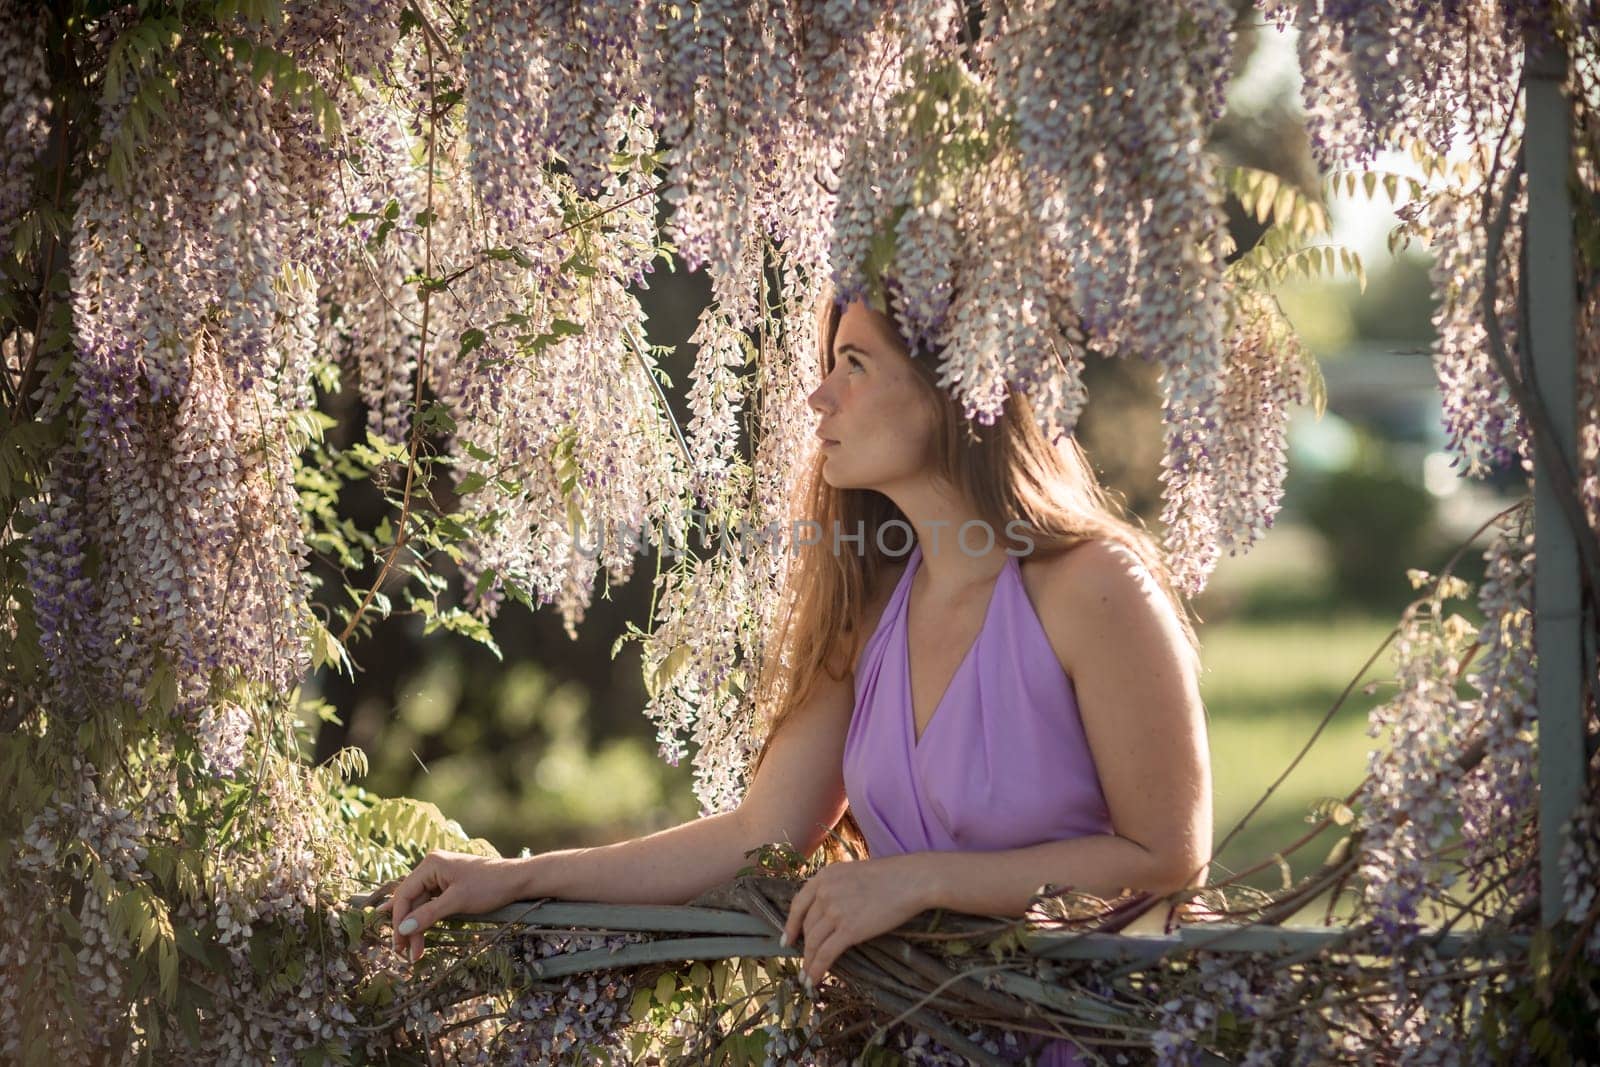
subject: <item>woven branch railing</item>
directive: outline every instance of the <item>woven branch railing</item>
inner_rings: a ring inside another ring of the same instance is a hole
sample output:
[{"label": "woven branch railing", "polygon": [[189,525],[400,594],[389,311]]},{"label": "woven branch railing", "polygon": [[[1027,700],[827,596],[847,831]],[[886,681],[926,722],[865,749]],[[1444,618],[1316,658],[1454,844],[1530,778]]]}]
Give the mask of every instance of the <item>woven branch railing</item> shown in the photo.
[{"label": "woven branch railing", "polygon": [[[800,879],[760,874],[736,878],[681,906],[625,905],[544,900],[513,903],[490,914],[453,916],[436,928],[440,951],[404,1009],[429,1004],[446,1016],[452,1007],[429,996],[465,987],[454,969],[475,964],[525,992],[571,990],[577,977],[606,975],[605,984],[583,986],[568,1008],[593,1007],[584,1000],[603,988],[615,1006],[605,1027],[587,1029],[597,1047],[618,1046],[626,1029],[636,1052],[654,1037],[676,1046],[658,1062],[761,1062],[777,1030],[798,1029],[816,1062],[874,1062],[870,1052],[898,1033],[902,1043],[934,1042],[957,1063],[1016,1064],[1025,1054],[1022,1042],[1069,1036],[1093,1059],[1150,1046],[1150,1035],[1160,1029],[1161,1005],[1182,987],[1199,958],[1210,953],[1253,953],[1261,967],[1294,968],[1306,975],[1301,1003],[1279,1005],[1279,1013],[1307,1007],[1319,994],[1318,967],[1360,968],[1381,986],[1394,962],[1371,954],[1360,927],[1281,927],[1273,922],[1219,922],[1216,911],[1169,905],[1163,934],[1120,933],[1132,920],[1164,903],[1141,895],[1106,903],[1072,892],[1036,897],[1025,919],[1007,919],[940,911],[924,912],[898,929],[847,949],[814,993],[802,987],[796,962],[801,953],[777,940]],[[1416,946],[1440,959],[1461,959],[1463,977],[1528,954],[1528,937],[1487,929],[1434,931]],[[1201,1063],[1229,1063],[1249,1021],[1236,1018],[1201,1047]],[[581,1019],[557,1021],[574,1040],[544,1045],[544,1053],[584,1054]],[[350,903],[368,909],[385,900],[392,885]]]}]

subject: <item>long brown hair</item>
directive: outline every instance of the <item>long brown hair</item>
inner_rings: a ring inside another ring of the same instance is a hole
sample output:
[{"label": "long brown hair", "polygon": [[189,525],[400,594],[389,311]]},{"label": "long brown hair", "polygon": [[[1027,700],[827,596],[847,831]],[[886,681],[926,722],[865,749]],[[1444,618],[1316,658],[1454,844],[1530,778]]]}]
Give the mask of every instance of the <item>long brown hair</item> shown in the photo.
[{"label": "long brown hair", "polygon": [[[1011,389],[995,422],[985,425],[967,419],[949,392],[937,384],[938,349],[911,358],[925,400],[936,413],[936,470],[969,501],[990,530],[1006,529],[1034,541],[1033,554],[1054,555],[1093,540],[1112,541],[1133,552],[1170,600],[1197,666],[1199,643],[1186,606],[1173,584],[1164,551],[1117,497],[1100,483],[1087,456],[1070,433],[1053,445],[1038,426],[1031,406],[1022,390]],[[752,778],[787,718],[808,700],[824,673],[836,682],[845,679],[869,635],[863,631],[865,607],[904,554],[893,558],[880,549],[878,531],[894,519],[912,529],[902,510],[880,491],[830,487],[822,477],[820,450],[804,478],[791,522],[815,522],[824,531],[865,532],[856,552],[822,550],[829,537],[792,557],[754,693],[755,711],[767,729],[751,769]],[[830,291],[820,301],[817,333],[819,365],[823,378],[832,371],[834,341],[843,311]],[[847,807],[838,835],[864,856],[868,849]],[[844,849],[831,840],[826,847],[829,860],[843,858]],[[883,541],[896,547],[909,535],[888,533]]]}]

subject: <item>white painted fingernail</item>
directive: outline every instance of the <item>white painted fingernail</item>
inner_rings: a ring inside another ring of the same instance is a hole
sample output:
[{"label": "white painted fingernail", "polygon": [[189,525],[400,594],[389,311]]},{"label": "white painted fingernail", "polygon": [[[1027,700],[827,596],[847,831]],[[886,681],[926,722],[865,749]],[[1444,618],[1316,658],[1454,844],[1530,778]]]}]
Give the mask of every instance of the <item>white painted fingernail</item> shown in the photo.
[{"label": "white painted fingernail", "polygon": [[398,928],[398,933],[402,935],[408,935],[415,932],[418,924],[414,918],[409,917],[401,923]]},{"label": "white painted fingernail", "polygon": [[790,944],[786,930],[785,932],[780,935],[780,946],[787,948]]}]

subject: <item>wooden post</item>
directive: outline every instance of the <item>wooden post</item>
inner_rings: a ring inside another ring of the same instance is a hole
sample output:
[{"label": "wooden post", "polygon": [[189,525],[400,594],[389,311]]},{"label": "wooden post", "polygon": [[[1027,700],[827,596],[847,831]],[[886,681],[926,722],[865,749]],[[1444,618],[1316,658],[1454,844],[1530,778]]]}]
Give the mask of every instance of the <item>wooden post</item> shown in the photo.
[{"label": "wooden post", "polygon": [[[1525,238],[1527,337],[1536,393],[1549,416],[1568,470],[1578,470],[1576,439],[1576,323],[1572,212],[1567,181],[1570,165],[1571,107],[1563,92],[1568,60],[1563,49],[1553,48],[1536,57],[1526,38],[1526,156],[1528,208]],[[1536,636],[1538,657],[1536,706],[1539,728],[1541,911],[1544,926],[1554,923],[1563,913],[1560,856],[1567,824],[1584,791],[1586,752],[1581,696],[1584,670],[1578,557],[1574,533],[1556,497],[1543,464],[1536,464],[1534,475]]]}]

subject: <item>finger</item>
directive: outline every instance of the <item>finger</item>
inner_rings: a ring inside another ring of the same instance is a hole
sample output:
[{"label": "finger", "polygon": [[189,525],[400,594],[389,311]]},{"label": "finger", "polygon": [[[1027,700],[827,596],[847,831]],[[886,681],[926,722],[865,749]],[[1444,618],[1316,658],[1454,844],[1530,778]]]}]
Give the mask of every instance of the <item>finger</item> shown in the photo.
[{"label": "finger", "polygon": [[781,941],[787,947],[795,947],[804,925],[805,917],[814,894],[811,882],[807,882],[796,895],[791,902],[790,908]]},{"label": "finger", "polygon": [[392,919],[397,924],[401,921],[415,903],[415,899],[422,893],[426,876],[425,865],[429,862],[425,859],[419,865],[403,878],[395,888],[389,900]]},{"label": "finger", "polygon": [[415,928],[408,928],[406,957],[412,964],[419,960],[425,949],[425,932],[438,922],[462,911],[461,888],[459,882],[442,888],[438,894],[416,908],[409,914],[408,919],[415,922]]},{"label": "finger", "polygon": [[821,948],[834,933],[837,925],[831,918],[817,915],[808,924],[804,932],[803,956],[801,966],[802,972],[807,979],[814,981],[813,974],[820,973],[816,966]]},{"label": "finger", "polygon": [[842,926],[830,931],[819,943],[813,952],[812,959],[806,975],[813,986],[820,984],[837,959],[837,957],[855,941]]},{"label": "finger", "polygon": [[830,900],[815,901],[809,906],[801,921],[800,934],[805,948],[809,949],[821,940],[829,929],[839,923]]},{"label": "finger", "polygon": [[390,914],[392,939],[394,947],[397,952],[401,951],[405,940],[399,933],[399,928],[406,920],[414,905],[421,902],[414,895],[400,896],[403,887],[397,888]]},{"label": "finger", "polygon": [[419,952],[422,946],[424,932],[436,922],[453,914],[458,910],[458,893],[453,886],[414,909],[397,929],[400,934],[409,938],[415,954]]},{"label": "finger", "polygon": [[[397,931],[422,898],[438,887],[436,866],[430,854],[421,861],[401,882],[395,889],[392,899],[391,919]],[[397,951],[400,947],[397,939],[396,945]]]},{"label": "finger", "polygon": [[391,925],[391,935],[394,949],[398,952],[402,951],[403,940],[398,933],[398,927],[405,919],[409,910],[408,902],[398,897],[399,890],[397,887],[396,894],[390,915]]}]

